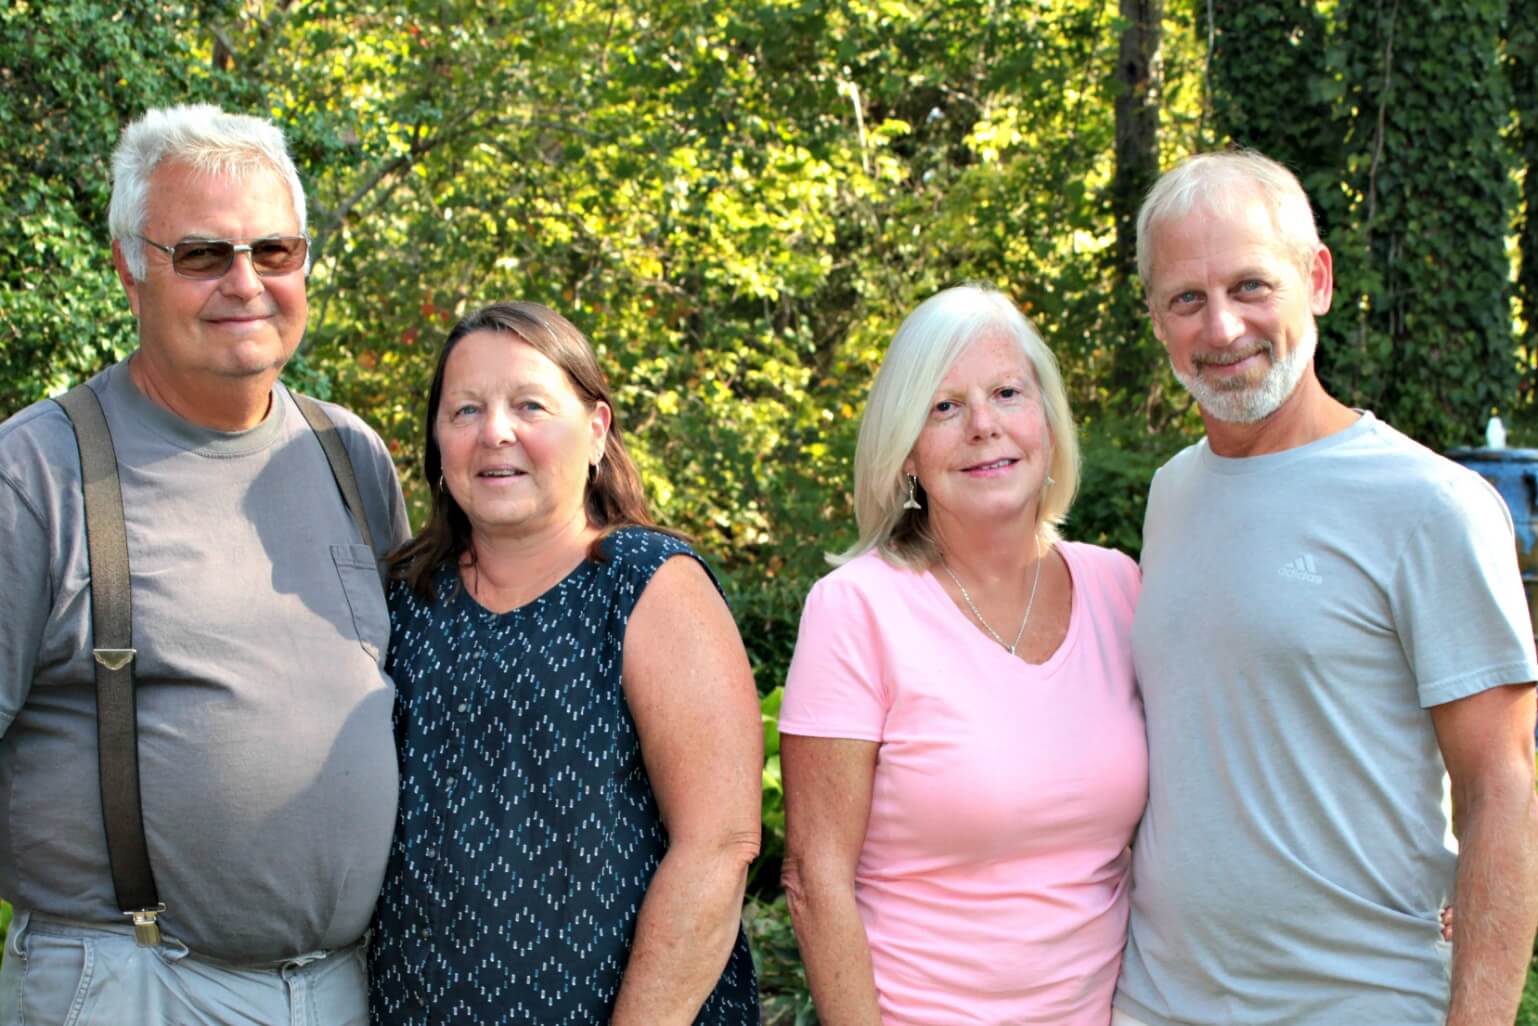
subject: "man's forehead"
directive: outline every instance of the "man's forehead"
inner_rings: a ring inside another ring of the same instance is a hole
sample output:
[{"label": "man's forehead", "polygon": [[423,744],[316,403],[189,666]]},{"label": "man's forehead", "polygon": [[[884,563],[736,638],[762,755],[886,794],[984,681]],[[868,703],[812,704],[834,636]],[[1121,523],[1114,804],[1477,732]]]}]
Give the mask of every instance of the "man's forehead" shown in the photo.
[{"label": "man's forehead", "polygon": [[1219,194],[1196,199],[1189,208],[1178,214],[1172,214],[1154,224],[1154,240],[1157,249],[1160,240],[1160,229],[1171,229],[1180,233],[1200,232],[1209,234],[1247,232],[1259,238],[1277,238],[1281,233],[1276,214],[1259,189],[1247,183],[1240,183]]},{"label": "man's forehead", "polygon": [[1288,259],[1288,251],[1273,212],[1261,201],[1251,202],[1240,200],[1233,203],[1203,203],[1182,214],[1169,217],[1153,224],[1151,233],[1152,269],[1155,288],[1166,287],[1165,274],[1196,274],[1198,264],[1210,265],[1215,261],[1222,267],[1207,266],[1205,270],[1220,270],[1226,275],[1265,271]]},{"label": "man's forehead", "polygon": [[292,193],[283,175],[266,163],[253,162],[225,168],[200,166],[173,158],[161,162],[148,178],[145,200],[146,224],[154,222],[172,226],[189,237],[210,237],[199,222],[216,220],[237,203],[262,202],[262,215],[273,223],[260,233],[290,233],[298,230],[298,218]]}]

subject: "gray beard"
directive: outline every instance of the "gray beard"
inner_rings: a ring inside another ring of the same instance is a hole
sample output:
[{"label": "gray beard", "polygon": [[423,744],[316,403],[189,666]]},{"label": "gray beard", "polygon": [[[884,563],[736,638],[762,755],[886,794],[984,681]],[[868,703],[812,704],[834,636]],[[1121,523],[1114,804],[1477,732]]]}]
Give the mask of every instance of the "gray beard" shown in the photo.
[{"label": "gray beard", "polygon": [[[1273,362],[1262,380],[1255,386],[1230,389],[1215,387],[1199,375],[1182,372],[1171,359],[1171,368],[1178,380],[1195,399],[1205,415],[1222,422],[1249,424],[1257,423],[1274,413],[1292,393],[1313,359],[1317,342],[1317,328],[1311,324],[1306,335],[1283,359]],[[1268,351],[1274,352],[1274,347],[1268,346]]]}]

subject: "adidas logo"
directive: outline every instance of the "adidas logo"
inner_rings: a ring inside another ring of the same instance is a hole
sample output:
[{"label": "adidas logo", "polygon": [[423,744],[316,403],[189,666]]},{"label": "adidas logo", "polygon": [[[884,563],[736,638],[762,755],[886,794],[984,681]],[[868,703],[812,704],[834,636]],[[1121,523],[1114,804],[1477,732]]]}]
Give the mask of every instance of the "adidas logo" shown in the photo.
[{"label": "adidas logo", "polygon": [[1322,583],[1323,577],[1318,574],[1314,559],[1308,555],[1302,555],[1291,562],[1283,565],[1278,572],[1281,577],[1317,585]]}]

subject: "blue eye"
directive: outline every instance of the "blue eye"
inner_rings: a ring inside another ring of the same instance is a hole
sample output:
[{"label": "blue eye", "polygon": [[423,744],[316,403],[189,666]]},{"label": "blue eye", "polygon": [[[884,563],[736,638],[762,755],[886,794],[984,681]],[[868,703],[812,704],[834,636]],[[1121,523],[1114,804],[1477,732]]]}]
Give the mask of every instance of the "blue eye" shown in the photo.
[{"label": "blue eye", "polygon": [[934,405],[933,412],[940,414],[946,414],[958,408],[958,404],[950,400],[942,400]]}]

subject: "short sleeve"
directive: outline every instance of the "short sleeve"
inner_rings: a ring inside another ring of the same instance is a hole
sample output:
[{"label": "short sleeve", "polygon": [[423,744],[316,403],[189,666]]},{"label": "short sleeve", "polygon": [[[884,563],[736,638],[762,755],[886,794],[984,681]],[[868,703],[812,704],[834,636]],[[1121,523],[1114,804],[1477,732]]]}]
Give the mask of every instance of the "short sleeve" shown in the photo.
[{"label": "short sleeve", "polygon": [[819,737],[882,741],[891,698],[886,682],[878,622],[869,602],[855,582],[841,579],[837,572],[815,584],[806,601],[786,683],[779,724],[782,733]]},{"label": "short sleeve", "polygon": [[1402,647],[1415,676],[1421,706],[1428,707],[1463,698],[1492,687],[1538,679],[1531,623],[1517,562],[1512,521],[1501,496],[1480,477],[1467,472],[1443,483],[1409,538],[1395,571],[1390,601]]},{"label": "short sleeve", "polygon": [[1138,563],[1125,553],[1112,549],[1100,549],[1105,578],[1114,583],[1119,602],[1124,602],[1129,610],[1134,609],[1141,586],[1141,571]]}]

